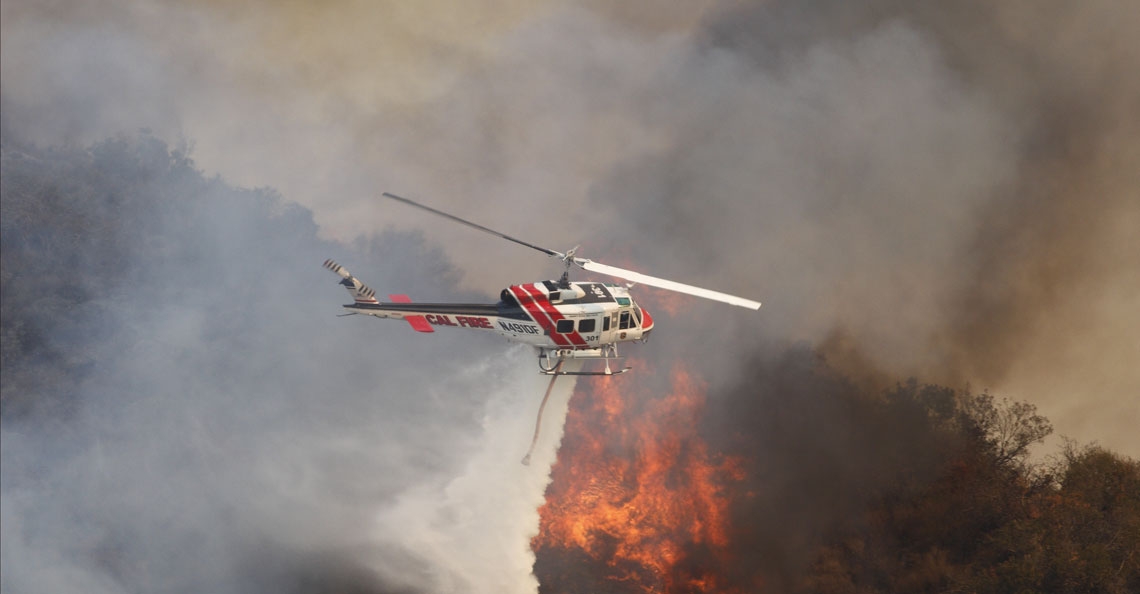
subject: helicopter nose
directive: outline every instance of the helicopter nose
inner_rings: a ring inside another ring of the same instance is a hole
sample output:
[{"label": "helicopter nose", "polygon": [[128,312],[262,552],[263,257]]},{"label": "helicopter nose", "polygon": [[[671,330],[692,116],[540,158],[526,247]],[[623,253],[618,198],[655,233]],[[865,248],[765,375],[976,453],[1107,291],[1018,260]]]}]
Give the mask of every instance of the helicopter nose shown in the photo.
[{"label": "helicopter nose", "polygon": [[642,316],[642,328],[644,332],[647,332],[653,328],[654,322],[652,317],[646,309],[640,307]]}]

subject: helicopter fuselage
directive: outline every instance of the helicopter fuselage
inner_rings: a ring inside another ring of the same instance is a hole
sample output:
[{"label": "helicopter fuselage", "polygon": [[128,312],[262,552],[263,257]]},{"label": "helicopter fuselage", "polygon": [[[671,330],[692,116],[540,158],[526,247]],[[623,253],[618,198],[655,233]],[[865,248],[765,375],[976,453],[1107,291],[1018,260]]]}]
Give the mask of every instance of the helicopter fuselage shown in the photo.
[{"label": "helicopter fuselage", "polygon": [[562,285],[549,280],[530,284],[512,285],[501,292],[499,302],[492,304],[414,303],[401,295],[391,295],[393,302],[384,303],[367,294],[354,294],[354,302],[343,307],[350,312],[384,318],[405,319],[419,332],[431,332],[440,327],[463,328],[495,332],[511,341],[527,344],[546,350],[555,349],[561,351],[592,350],[622,342],[645,340],[653,329],[653,318],[634,302],[626,287],[610,283],[590,282],[572,282]]}]

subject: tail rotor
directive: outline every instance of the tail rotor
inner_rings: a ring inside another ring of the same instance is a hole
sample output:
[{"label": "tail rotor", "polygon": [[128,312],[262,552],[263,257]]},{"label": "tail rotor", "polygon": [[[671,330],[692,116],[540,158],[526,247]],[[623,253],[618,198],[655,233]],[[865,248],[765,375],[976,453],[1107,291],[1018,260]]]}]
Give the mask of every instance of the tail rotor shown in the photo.
[{"label": "tail rotor", "polygon": [[375,297],[375,290],[364,284],[356,278],[346,269],[331,259],[327,259],[323,266],[335,273],[342,278],[341,285],[345,287],[356,302],[374,303],[378,303]]}]

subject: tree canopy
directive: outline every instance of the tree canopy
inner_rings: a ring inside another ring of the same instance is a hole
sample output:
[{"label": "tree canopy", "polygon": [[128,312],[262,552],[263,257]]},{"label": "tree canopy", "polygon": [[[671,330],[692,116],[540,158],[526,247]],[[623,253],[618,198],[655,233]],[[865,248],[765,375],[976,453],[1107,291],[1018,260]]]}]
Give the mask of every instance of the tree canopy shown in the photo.
[{"label": "tree canopy", "polygon": [[1031,593],[1036,592],[1121,594],[1140,591],[1140,464],[1095,445],[1079,446],[1068,440],[1062,452],[1046,463],[1029,463],[1028,447],[1051,433],[1051,424],[1028,403],[999,400],[988,394],[958,394],[954,414],[947,415],[938,399],[928,398],[939,390],[911,382],[892,391],[890,401],[922,402],[933,419],[964,439],[940,461],[937,476],[917,489],[907,489],[900,483],[886,485],[867,505],[858,521],[834,531],[818,551],[800,587],[804,593],[837,594],[911,592]]}]

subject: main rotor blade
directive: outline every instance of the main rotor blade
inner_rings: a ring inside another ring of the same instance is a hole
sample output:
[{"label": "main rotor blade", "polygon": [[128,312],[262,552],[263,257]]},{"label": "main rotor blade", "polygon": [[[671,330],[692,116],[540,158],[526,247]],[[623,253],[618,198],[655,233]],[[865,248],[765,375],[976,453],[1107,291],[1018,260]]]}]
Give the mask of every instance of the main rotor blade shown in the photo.
[{"label": "main rotor blade", "polygon": [[756,310],[761,307],[761,303],[751,300],[720,292],[685,284],[599,263],[586,259],[574,258],[575,264],[587,270],[604,274],[637,283],[678,292]]},{"label": "main rotor blade", "polygon": [[402,197],[384,191],[383,196],[426,211],[476,229],[502,238],[542,252],[548,255],[563,258],[564,254],[526,242],[467,220],[458,217]]}]

